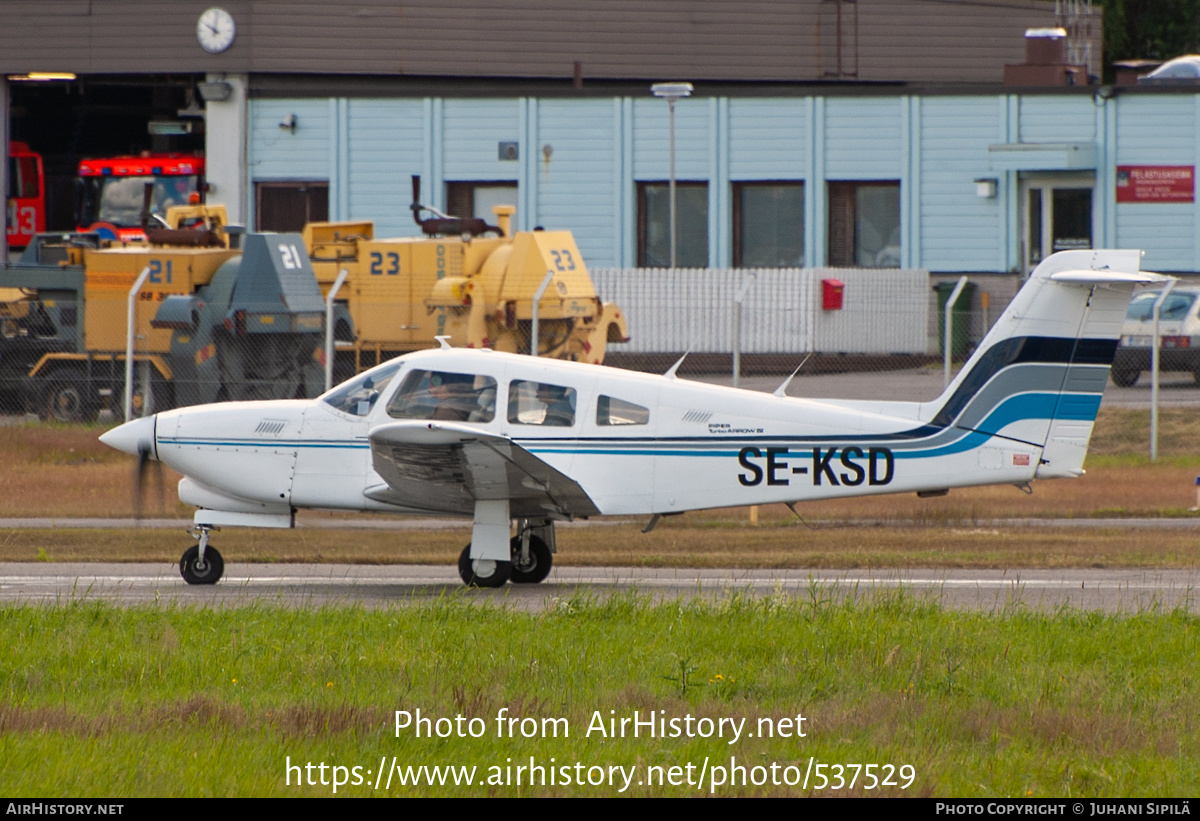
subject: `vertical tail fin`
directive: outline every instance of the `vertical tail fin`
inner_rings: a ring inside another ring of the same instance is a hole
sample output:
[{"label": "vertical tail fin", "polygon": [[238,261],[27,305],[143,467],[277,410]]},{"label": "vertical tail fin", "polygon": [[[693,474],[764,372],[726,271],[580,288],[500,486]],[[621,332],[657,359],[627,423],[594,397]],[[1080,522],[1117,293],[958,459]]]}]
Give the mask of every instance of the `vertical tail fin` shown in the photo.
[{"label": "vertical tail fin", "polygon": [[1079,475],[1132,290],[1139,284],[1164,279],[1161,275],[1140,272],[1141,251],[1119,250],[1062,251],[1047,258],[1035,270],[948,389],[932,406],[938,409],[930,421],[938,427],[953,426],[1027,444],[1042,449],[1037,478]]}]

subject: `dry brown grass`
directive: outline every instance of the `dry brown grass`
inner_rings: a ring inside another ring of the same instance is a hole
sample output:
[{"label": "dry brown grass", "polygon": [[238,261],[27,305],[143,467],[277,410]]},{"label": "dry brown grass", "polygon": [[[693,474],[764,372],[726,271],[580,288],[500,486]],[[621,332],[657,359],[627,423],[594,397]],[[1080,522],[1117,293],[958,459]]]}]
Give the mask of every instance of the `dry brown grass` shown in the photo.
[{"label": "dry brown grass", "polygon": [[[651,534],[640,534],[641,522],[560,528],[558,563],[564,566],[621,566],[729,568],[882,568],[905,567],[994,568],[1119,567],[1196,567],[1199,563],[1196,529],[1106,528],[1003,528],[942,525],[891,527],[853,525],[811,528],[799,524],[751,526],[744,524],[701,525],[684,517],[663,523]],[[290,531],[227,529],[213,536],[227,562],[341,563],[372,564],[408,563],[453,565],[471,533],[465,528],[449,530],[359,531],[308,529]],[[14,530],[0,535],[0,561],[176,561],[189,542],[182,522],[179,530]]]},{"label": "dry brown grass", "polygon": [[286,738],[310,738],[322,734],[334,735],[350,732],[369,732],[386,723],[387,713],[381,708],[349,705],[329,706],[289,705],[266,711],[249,711],[241,705],[224,704],[206,695],[197,695],[187,699],[163,704],[150,709],[126,710],[120,708],[97,715],[88,715],[64,706],[35,707],[0,703],[0,733],[63,733],[79,737],[98,737],[113,733],[151,733],[183,726],[218,727],[225,731],[273,729]]},{"label": "dry brown grass", "polygon": [[[64,426],[44,424],[23,424],[0,427],[0,451],[3,467],[0,473],[0,517],[126,517],[133,514],[134,459],[101,444],[97,438],[106,429],[98,426]],[[180,516],[191,515],[176,500],[174,490],[180,476],[169,470],[163,472],[166,489],[166,512],[159,512],[152,501],[147,515]]]}]

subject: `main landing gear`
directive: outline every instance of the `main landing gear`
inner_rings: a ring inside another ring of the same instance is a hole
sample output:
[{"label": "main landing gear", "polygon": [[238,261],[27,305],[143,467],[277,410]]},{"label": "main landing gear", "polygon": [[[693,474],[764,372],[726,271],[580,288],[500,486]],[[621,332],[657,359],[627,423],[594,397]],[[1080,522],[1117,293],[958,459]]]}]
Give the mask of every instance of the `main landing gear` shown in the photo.
[{"label": "main landing gear", "polygon": [[511,561],[470,558],[471,544],[467,545],[460,555],[458,565],[460,577],[467,586],[485,588],[499,588],[509,581],[524,584],[540,583],[548,577],[552,566],[555,541],[554,522],[549,520],[540,520],[535,524],[525,518],[518,521],[517,534],[510,541]]},{"label": "main landing gear", "polygon": [[208,525],[199,525],[189,533],[198,538],[198,544],[185,551],[180,560],[180,572],[186,583],[194,585],[213,585],[222,577],[224,568],[223,558],[217,550],[208,544],[210,531],[219,529]]}]

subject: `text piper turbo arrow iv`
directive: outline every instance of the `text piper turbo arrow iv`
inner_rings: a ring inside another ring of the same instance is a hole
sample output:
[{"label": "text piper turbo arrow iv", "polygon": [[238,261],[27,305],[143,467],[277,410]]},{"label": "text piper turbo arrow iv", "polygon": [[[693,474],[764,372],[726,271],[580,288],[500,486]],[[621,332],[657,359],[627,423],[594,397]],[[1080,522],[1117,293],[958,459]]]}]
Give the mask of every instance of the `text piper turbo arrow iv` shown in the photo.
[{"label": "text piper turbo arrow iv", "polygon": [[664,515],[716,507],[796,502],[895,492],[935,493],[953,487],[1005,484],[1079,475],[1132,289],[1164,277],[1140,271],[1140,251],[1090,250],[1057,253],[1040,264],[946,391],[933,402],[810,400],[729,388],[597,366],[482,350],[444,348],[410,353],[368,370],[316,399],[236,402],[170,410],[121,425],[100,438],[115,449],[164,463],[182,474],[178,498],[197,507],[193,525],[200,541],[181,558],[181,573],[190,584],[214,583],[223,574],[223,559],[209,543],[210,532],[223,526],[293,527],[297,508],[473,516],[472,541],[460,556],[459,573],[467,584],[490,587],[546,579],[555,549],[554,522],[598,515]]}]

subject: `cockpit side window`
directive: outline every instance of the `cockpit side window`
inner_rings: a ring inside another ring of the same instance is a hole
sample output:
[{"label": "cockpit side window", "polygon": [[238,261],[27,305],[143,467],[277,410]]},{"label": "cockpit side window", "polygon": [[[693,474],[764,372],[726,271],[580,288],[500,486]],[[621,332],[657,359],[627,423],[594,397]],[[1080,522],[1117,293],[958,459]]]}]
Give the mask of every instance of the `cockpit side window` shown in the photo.
[{"label": "cockpit side window", "polygon": [[526,380],[515,380],[510,383],[507,420],[512,424],[570,427],[575,424],[576,392],[574,388]]},{"label": "cockpit side window", "polygon": [[496,400],[496,381],[491,377],[471,374],[424,370],[410,372],[387,408],[388,415],[394,418],[486,423],[494,419]]},{"label": "cockpit side window", "polygon": [[369,370],[333,389],[321,397],[323,401],[340,411],[357,416],[366,416],[375,404],[379,396],[402,367],[402,362],[396,361]]},{"label": "cockpit side window", "polygon": [[648,408],[614,397],[602,395],[598,399],[597,408],[596,425],[604,426],[646,425],[649,421],[649,412]]}]

